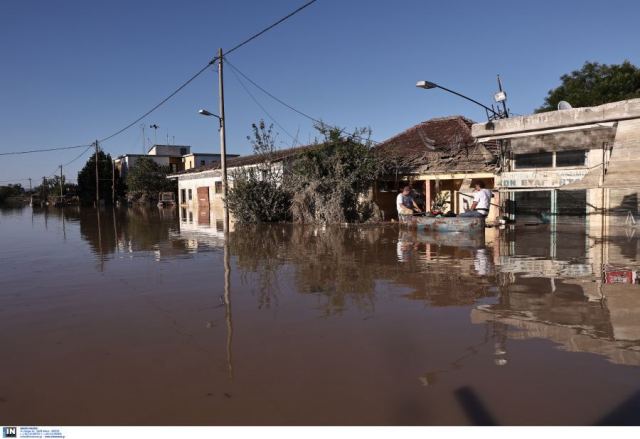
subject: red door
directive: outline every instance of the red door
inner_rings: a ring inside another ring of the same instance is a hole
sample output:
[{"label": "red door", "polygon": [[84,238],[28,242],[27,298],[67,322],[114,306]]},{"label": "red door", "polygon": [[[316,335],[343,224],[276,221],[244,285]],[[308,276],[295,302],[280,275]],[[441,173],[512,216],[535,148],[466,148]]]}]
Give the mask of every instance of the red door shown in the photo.
[{"label": "red door", "polygon": [[209,206],[209,188],[207,187],[198,187],[197,190],[197,195],[198,205],[201,207]]}]

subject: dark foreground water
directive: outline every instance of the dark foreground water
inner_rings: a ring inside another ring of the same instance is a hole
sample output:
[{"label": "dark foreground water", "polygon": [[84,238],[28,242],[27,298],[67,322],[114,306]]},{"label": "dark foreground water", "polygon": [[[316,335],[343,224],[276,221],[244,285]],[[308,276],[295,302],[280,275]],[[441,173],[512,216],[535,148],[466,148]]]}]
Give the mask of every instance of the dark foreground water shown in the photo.
[{"label": "dark foreground water", "polygon": [[400,229],[396,226],[337,228],[277,226],[234,229],[226,246],[218,224],[205,213],[126,209],[101,211],[72,209],[26,210],[0,210],[0,425],[123,425],[170,424],[240,425],[477,424],[595,424],[603,422],[640,422],[640,288],[634,284],[640,246],[634,230],[626,230],[617,238],[604,241],[588,235],[584,226],[563,226],[554,234],[547,225],[488,232],[485,239],[445,239]]}]

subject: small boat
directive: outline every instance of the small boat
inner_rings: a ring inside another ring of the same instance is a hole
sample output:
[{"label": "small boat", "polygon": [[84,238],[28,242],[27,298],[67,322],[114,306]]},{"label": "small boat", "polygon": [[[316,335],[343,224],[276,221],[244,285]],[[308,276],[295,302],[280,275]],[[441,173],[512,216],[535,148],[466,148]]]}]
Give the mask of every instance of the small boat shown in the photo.
[{"label": "small boat", "polygon": [[413,216],[405,224],[416,227],[420,230],[442,233],[464,233],[471,234],[483,232],[485,227],[485,217],[462,217],[458,216],[454,217],[442,216]]},{"label": "small boat", "polygon": [[485,247],[485,237],[484,233],[440,233],[434,232],[432,233],[416,233],[416,241],[422,243],[433,245],[449,247],[455,247],[461,249],[477,249]]}]

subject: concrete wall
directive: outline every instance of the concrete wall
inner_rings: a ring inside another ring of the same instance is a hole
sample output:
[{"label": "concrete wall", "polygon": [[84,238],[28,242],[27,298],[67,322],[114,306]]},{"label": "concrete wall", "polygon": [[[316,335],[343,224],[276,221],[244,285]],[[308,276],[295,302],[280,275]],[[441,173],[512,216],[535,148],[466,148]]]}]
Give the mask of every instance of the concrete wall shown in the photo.
[{"label": "concrete wall", "polygon": [[640,99],[633,99],[617,102],[604,104],[599,106],[547,112],[498,120],[488,124],[473,124],[472,129],[472,136],[477,138],[522,133],[530,131],[543,130],[614,121],[624,120],[634,118],[640,118]]},{"label": "concrete wall", "polygon": [[155,145],[149,150],[148,155],[164,155],[181,156],[185,154],[189,154],[191,151],[191,147],[184,145]]},{"label": "concrete wall", "polygon": [[[199,205],[197,197],[197,189],[200,187],[207,187],[209,196],[209,207],[219,209],[223,208],[223,198],[221,192],[216,192],[216,182],[218,182],[218,190],[223,179],[218,172],[213,171],[206,173],[200,173],[192,178],[187,177],[183,177],[178,180],[178,202],[180,206],[184,206],[190,209],[198,209]],[[189,190],[191,190],[191,200],[189,200]]]},{"label": "concrete wall", "polygon": [[120,175],[124,178],[129,170],[133,168],[138,160],[143,157],[149,158],[159,165],[165,167],[170,165],[170,157],[165,156],[131,155],[125,155],[127,156],[120,157],[115,160],[115,164],[118,168],[120,172]]},{"label": "concrete wall", "polygon": [[[209,166],[220,162],[220,155],[216,154],[215,155],[209,154],[201,154],[193,153],[195,154],[190,154],[183,157],[185,170],[192,169],[204,166]],[[204,161],[204,163],[200,162]]]}]

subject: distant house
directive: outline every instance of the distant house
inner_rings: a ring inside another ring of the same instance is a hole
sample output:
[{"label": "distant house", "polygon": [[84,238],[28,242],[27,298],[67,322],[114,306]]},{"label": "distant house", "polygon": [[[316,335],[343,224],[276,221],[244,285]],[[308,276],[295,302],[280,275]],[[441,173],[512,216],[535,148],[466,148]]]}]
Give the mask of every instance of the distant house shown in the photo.
[{"label": "distant house", "polygon": [[[166,178],[178,180],[178,202],[181,207],[190,209],[199,208],[223,209],[222,192],[222,175],[219,161],[216,161],[203,167],[187,169],[183,171],[172,174]],[[245,168],[255,167],[266,162],[274,169],[282,171],[283,178],[291,161],[298,155],[315,147],[315,145],[278,150],[268,155],[228,156],[227,165],[229,184],[233,186],[233,175],[235,171]]]},{"label": "distant house", "polygon": [[[210,153],[191,153],[191,146],[185,145],[152,145],[146,154],[127,154],[120,156],[114,160],[116,168],[119,170],[121,176],[124,178],[130,169],[134,167],[136,162],[142,157],[148,158],[161,166],[170,168],[172,172],[176,172],[203,167],[210,166],[220,161],[220,154]],[[231,157],[237,157],[237,155],[227,155]]]},{"label": "distant house", "polygon": [[[483,181],[487,189],[492,189],[499,164],[497,146],[492,142],[481,144],[477,143],[471,134],[472,121],[462,116],[452,116],[431,119],[414,126],[376,146],[376,152],[390,161],[388,173],[379,179],[374,186],[372,196],[387,219],[397,218],[395,198],[403,186],[411,185],[415,192],[418,204],[429,209],[433,202],[440,201],[445,211],[460,213],[471,204],[472,182]],[[492,201],[489,219],[495,218],[498,214],[498,198],[497,193]]]}]

